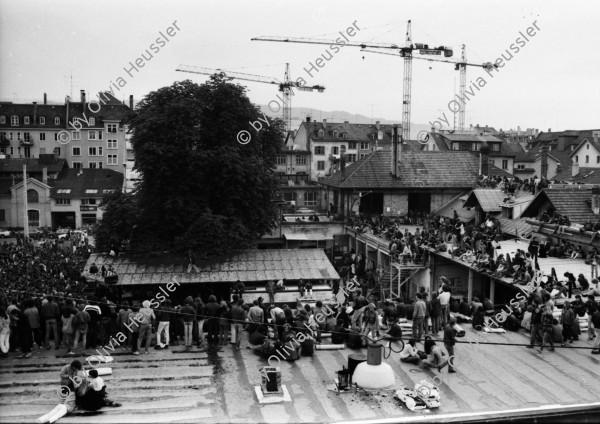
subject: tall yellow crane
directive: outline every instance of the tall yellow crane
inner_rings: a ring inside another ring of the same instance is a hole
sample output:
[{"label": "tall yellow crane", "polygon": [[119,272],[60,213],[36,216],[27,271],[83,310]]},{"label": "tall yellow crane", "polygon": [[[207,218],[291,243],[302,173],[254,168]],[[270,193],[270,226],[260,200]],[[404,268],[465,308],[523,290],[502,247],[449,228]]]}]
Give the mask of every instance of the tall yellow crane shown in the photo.
[{"label": "tall yellow crane", "polygon": [[[458,127],[459,131],[465,131],[466,89],[466,67],[469,66],[481,67],[488,70],[499,67],[491,62],[486,62],[481,64],[477,63],[468,63],[466,60],[466,48],[463,43],[461,50],[461,60],[459,61],[433,58],[417,57],[413,57],[416,59],[439,62],[451,63],[455,65],[455,70],[459,70],[460,72],[459,102],[461,106],[458,112]],[[398,56],[397,54],[383,52],[375,50],[362,49],[362,51],[371,53]]]},{"label": "tall yellow crane", "polygon": [[175,71],[207,75],[211,75],[215,73],[223,73],[229,77],[240,80],[250,81],[276,85],[279,85],[279,91],[283,93],[283,99],[281,99],[283,104],[283,120],[286,126],[286,133],[291,130],[291,123],[292,119],[291,108],[291,96],[294,95],[292,89],[296,88],[301,91],[314,91],[323,92],[326,88],[320,85],[306,86],[291,80],[289,67],[289,63],[286,63],[285,74],[283,82],[277,79],[277,78],[251,74],[228,71],[220,69],[216,69],[183,65],[179,66]]},{"label": "tall yellow crane", "polygon": [[443,53],[445,57],[450,57],[454,54],[452,50],[443,46],[434,47],[430,48],[428,44],[416,43],[412,44],[411,23],[409,19],[407,26],[405,45],[403,46],[393,43],[359,42],[346,41],[344,42],[339,42],[335,40],[330,40],[303,38],[298,38],[275,36],[265,36],[252,38],[251,41],[261,41],[284,42],[310,44],[318,44],[359,47],[363,49],[370,48],[398,50],[400,56],[404,57],[403,93],[402,114],[402,135],[404,140],[408,140],[410,135],[411,96],[412,74],[412,64],[413,52],[417,52],[422,55],[440,55]]}]

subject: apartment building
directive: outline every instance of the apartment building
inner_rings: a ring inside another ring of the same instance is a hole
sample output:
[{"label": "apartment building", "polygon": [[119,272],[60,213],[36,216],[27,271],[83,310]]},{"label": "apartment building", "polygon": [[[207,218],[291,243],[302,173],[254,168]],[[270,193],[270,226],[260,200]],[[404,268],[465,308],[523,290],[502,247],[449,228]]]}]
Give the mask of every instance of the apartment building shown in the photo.
[{"label": "apartment building", "polygon": [[128,159],[126,140],[127,128],[124,120],[133,106],[133,99],[130,95],[129,107],[107,92],[98,94],[97,99],[87,100],[85,91],[81,90],[79,103],[67,97],[63,105],[49,105],[45,93],[42,105],[35,102],[28,104],[15,104],[11,102],[0,102],[0,152],[5,158],[34,159],[44,154],[54,154],[66,160],[69,168],[109,169],[126,175]]}]

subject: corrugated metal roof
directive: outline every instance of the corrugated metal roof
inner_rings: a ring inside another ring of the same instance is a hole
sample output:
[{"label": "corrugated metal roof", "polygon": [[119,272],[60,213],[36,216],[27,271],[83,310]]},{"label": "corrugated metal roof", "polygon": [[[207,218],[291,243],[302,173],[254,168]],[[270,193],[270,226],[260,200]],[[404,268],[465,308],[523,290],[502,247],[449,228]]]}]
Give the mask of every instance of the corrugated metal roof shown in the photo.
[{"label": "corrugated metal roof", "polygon": [[293,249],[281,250],[251,250],[235,252],[229,255],[208,261],[202,261],[197,263],[200,272],[187,273],[187,258],[166,254],[155,257],[137,257],[125,255],[114,258],[104,254],[92,254],[86,263],[84,275],[90,277],[88,271],[93,262],[99,267],[112,265],[119,277],[118,285],[153,285],[166,284],[174,279],[181,283],[235,283],[238,279],[244,282],[260,282],[284,278],[294,280],[302,278],[306,280],[315,279],[336,279],[340,278],[322,249]]}]

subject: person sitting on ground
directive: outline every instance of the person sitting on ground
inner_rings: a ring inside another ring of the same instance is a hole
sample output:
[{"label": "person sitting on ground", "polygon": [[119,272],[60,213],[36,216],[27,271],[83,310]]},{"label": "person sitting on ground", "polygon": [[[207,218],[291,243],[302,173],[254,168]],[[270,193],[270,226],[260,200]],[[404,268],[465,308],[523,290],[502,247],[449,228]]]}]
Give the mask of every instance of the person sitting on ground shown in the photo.
[{"label": "person sitting on ground", "polygon": [[59,376],[60,374],[60,382],[61,386],[68,386],[77,375],[83,368],[81,362],[78,360],[74,360],[69,364],[65,365],[61,370]]},{"label": "person sitting on ground", "polygon": [[332,344],[341,344],[345,343],[348,338],[349,333],[348,329],[344,327],[344,322],[342,319],[338,319],[334,328],[331,336]]},{"label": "person sitting on ground", "polygon": [[439,346],[432,340],[425,340],[425,353],[428,357],[422,361],[421,360],[421,365],[430,368],[438,368],[438,372],[448,364],[449,355],[447,351],[446,351],[445,347]]},{"label": "person sitting on ground", "polygon": [[383,338],[386,339],[393,341],[397,341],[402,339],[402,329],[396,319],[392,318],[389,318],[387,322],[389,330],[388,331],[384,336],[383,334]]},{"label": "person sitting on ground", "polygon": [[418,351],[416,347],[416,339],[411,337],[405,345],[403,349],[400,353],[400,361],[404,363],[418,364],[422,358],[418,355]]}]

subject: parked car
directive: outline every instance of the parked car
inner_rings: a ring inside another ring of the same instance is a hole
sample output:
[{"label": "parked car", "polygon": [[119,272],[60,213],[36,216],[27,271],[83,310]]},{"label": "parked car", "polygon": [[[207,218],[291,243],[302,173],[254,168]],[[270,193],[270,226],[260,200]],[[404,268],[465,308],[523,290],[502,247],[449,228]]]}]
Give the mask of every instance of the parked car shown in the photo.
[{"label": "parked car", "polygon": [[11,237],[12,233],[12,231],[8,230],[0,229],[0,238],[6,238]]}]

